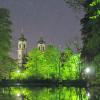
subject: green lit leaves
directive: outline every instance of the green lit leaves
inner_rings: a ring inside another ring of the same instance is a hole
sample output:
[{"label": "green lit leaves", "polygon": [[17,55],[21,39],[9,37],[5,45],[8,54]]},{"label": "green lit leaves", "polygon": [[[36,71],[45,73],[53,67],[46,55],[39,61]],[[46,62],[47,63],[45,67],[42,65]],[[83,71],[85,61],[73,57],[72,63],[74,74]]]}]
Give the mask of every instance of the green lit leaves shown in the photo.
[{"label": "green lit leaves", "polygon": [[94,1],[88,5],[92,6],[96,6],[97,2],[96,4],[96,1]]},{"label": "green lit leaves", "polygon": [[61,74],[62,79],[66,80],[67,79],[77,79],[78,77],[79,70],[78,72],[79,68],[80,56],[80,54],[75,54],[69,49],[65,49],[64,54],[65,54],[65,58],[64,67],[60,69],[62,69],[62,74],[61,72],[62,76]]},{"label": "green lit leaves", "polygon": [[27,88],[23,87],[25,88],[21,87],[8,87],[6,88],[5,86],[3,93],[5,96],[9,95],[9,89],[10,91],[10,97],[14,97],[14,99],[12,100],[18,99],[22,98],[20,99],[31,100],[88,100],[89,96],[88,98],[87,93],[85,89],[86,88],[81,88],[69,87],[53,88]]},{"label": "green lit leaves", "polygon": [[59,79],[59,78],[64,80],[71,79],[76,79],[76,78],[78,71],[78,66],[80,59],[80,54],[74,54],[71,49],[66,48],[63,53],[60,53],[58,49],[55,47],[51,45],[49,45],[45,48],[47,49],[43,52],[40,51],[36,48],[34,48],[30,51],[29,51],[27,59],[28,60],[26,64],[25,63],[26,68],[27,69],[22,71],[22,72],[13,74],[13,78],[14,80],[14,76],[15,74],[15,78],[26,79],[32,77],[34,80],[34,78],[39,79]]}]

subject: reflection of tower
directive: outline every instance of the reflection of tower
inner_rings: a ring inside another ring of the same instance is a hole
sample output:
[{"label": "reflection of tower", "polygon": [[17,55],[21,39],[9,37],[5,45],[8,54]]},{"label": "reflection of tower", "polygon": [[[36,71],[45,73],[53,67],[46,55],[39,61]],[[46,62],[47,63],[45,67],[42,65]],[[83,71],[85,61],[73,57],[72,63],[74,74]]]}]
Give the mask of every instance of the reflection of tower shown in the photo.
[{"label": "reflection of tower", "polygon": [[18,65],[19,67],[23,67],[24,60],[23,62],[23,60],[26,54],[26,39],[25,39],[23,34],[22,33],[20,39],[19,37],[18,46]]},{"label": "reflection of tower", "polygon": [[46,47],[45,42],[41,36],[40,39],[38,42],[37,46],[39,50],[43,52],[43,50],[44,52]]}]

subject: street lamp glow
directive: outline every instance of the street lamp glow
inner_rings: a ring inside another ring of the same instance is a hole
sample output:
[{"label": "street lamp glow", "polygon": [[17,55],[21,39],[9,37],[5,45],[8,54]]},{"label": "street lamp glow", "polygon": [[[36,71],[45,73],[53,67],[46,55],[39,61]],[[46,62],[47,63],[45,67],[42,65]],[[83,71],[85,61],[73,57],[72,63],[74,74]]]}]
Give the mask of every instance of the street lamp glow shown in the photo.
[{"label": "street lamp glow", "polygon": [[20,70],[17,70],[17,73],[20,73]]},{"label": "street lamp glow", "polygon": [[86,73],[90,73],[90,68],[86,68],[85,71]]},{"label": "street lamp glow", "polygon": [[91,93],[87,92],[87,95],[90,99],[90,94]]},{"label": "street lamp glow", "polygon": [[18,98],[21,94],[19,93],[17,94]]}]

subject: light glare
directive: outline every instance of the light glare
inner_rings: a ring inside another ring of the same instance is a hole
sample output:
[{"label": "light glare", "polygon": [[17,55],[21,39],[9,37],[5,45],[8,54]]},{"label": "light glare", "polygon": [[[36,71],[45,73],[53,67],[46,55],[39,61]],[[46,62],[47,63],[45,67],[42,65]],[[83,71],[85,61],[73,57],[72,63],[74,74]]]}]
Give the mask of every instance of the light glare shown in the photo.
[{"label": "light glare", "polygon": [[20,70],[17,70],[17,73],[20,73]]},{"label": "light glare", "polygon": [[86,68],[85,71],[86,73],[90,73],[90,68]]},{"label": "light glare", "polygon": [[20,93],[18,93],[17,95],[19,98],[20,94]]},{"label": "light glare", "polygon": [[88,91],[87,96],[90,97],[90,93]]}]

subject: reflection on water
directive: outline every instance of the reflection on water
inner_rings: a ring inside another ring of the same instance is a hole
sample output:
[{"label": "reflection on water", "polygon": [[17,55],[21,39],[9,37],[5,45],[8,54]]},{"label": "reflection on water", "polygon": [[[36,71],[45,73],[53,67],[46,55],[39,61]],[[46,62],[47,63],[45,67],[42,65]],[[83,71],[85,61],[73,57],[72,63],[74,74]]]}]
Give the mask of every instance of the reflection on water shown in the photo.
[{"label": "reflection on water", "polygon": [[51,88],[45,88],[47,87],[43,88],[34,88],[30,87],[32,88],[20,87],[7,87],[3,88],[0,88],[0,100],[91,100],[89,99],[91,95],[89,91],[84,88],[67,87]]}]

